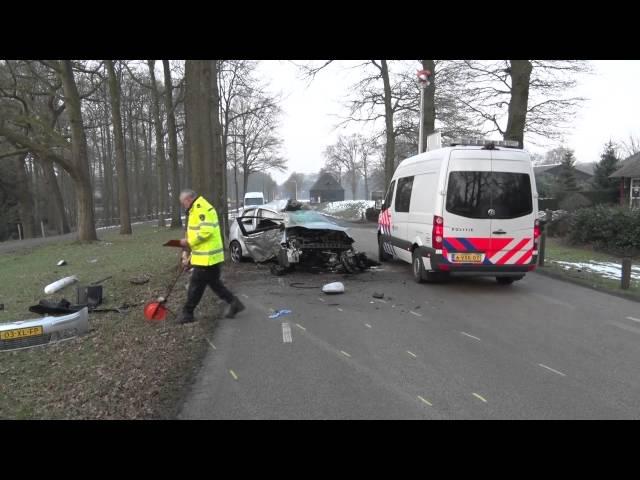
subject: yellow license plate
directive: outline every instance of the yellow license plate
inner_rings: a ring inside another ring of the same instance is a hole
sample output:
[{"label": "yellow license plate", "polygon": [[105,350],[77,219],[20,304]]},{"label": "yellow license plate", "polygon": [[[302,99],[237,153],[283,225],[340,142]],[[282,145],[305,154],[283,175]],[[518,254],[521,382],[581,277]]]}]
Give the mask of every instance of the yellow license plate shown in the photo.
[{"label": "yellow license plate", "polygon": [[454,253],[452,257],[453,262],[460,263],[482,263],[483,259],[482,254],[460,253]]},{"label": "yellow license plate", "polygon": [[0,332],[0,340],[14,340],[23,338],[41,335],[43,334],[43,326],[37,326],[33,327],[24,328],[9,330]]}]

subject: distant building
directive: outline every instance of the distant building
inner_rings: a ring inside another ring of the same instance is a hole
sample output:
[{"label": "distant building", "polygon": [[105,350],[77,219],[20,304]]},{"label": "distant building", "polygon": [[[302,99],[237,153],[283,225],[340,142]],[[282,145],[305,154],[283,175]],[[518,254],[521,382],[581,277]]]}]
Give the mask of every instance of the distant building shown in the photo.
[{"label": "distant building", "polygon": [[330,173],[322,173],[318,179],[309,190],[310,202],[313,203],[322,203],[338,201],[344,201],[345,193],[344,189],[336,179]]},{"label": "distant building", "polygon": [[610,178],[620,178],[620,204],[632,208],[640,208],[640,153],[636,153],[621,162],[621,167],[610,176]]},{"label": "distant building", "polygon": [[[575,173],[575,177],[578,183],[588,181],[594,176],[595,163],[577,163],[574,165]],[[559,177],[562,171],[562,164],[556,164],[552,165],[543,165],[534,167],[534,173],[536,177],[544,175],[555,177]]]}]

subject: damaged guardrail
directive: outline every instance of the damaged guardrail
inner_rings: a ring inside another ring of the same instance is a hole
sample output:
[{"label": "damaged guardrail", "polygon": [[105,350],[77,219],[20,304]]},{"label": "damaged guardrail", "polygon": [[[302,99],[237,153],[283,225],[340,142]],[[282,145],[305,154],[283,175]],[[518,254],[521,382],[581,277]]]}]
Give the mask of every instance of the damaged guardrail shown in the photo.
[{"label": "damaged guardrail", "polygon": [[58,317],[49,316],[37,319],[11,322],[0,324],[0,351],[8,351],[44,345],[68,339],[88,332],[88,308],[86,307],[74,313]]}]

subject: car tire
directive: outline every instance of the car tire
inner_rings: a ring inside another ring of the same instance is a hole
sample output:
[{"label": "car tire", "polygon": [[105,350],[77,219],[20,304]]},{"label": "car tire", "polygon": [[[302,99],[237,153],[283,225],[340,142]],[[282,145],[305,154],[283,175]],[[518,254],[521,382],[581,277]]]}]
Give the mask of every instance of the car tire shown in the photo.
[{"label": "car tire", "polygon": [[378,235],[378,258],[379,262],[384,262],[390,260],[391,260],[392,256],[386,252],[384,250],[383,246],[382,235]]},{"label": "car tire", "polygon": [[239,242],[235,240],[234,239],[230,244],[229,246],[230,256],[233,263],[241,263],[243,260],[243,255],[242,248]]},{"label": "car tire", "polygon": [[417,249],[414,249],[412,256],[412,270],[414,279],[417,283],[421,283],[425,282],[428,278],[428,272],[426,272],[422,258]]}]

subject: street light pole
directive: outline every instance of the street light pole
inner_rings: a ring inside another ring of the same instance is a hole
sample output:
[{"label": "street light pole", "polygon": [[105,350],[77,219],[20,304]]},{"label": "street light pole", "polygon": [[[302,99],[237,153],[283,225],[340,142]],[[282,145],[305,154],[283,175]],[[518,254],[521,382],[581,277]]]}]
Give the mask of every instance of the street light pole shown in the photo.
[{"label": "street light pole", "polygon": [[423,153],[424,149],[424,110],[425,92],[426,88],[430,85],[429,79],[432,73],[428,70],[419,70],[417,73],[418,78],[418,82],[420,86],[421,90],[420,99],[420,108],[419,131],[419,137],[418,154]]},{"label": "street light pole", "polygon": [[424,137],[424,106],[425,92],[426,86],[421,83],[420,100],[420,108],[419,131],[419,137],[418,154],[423,153]]}]

